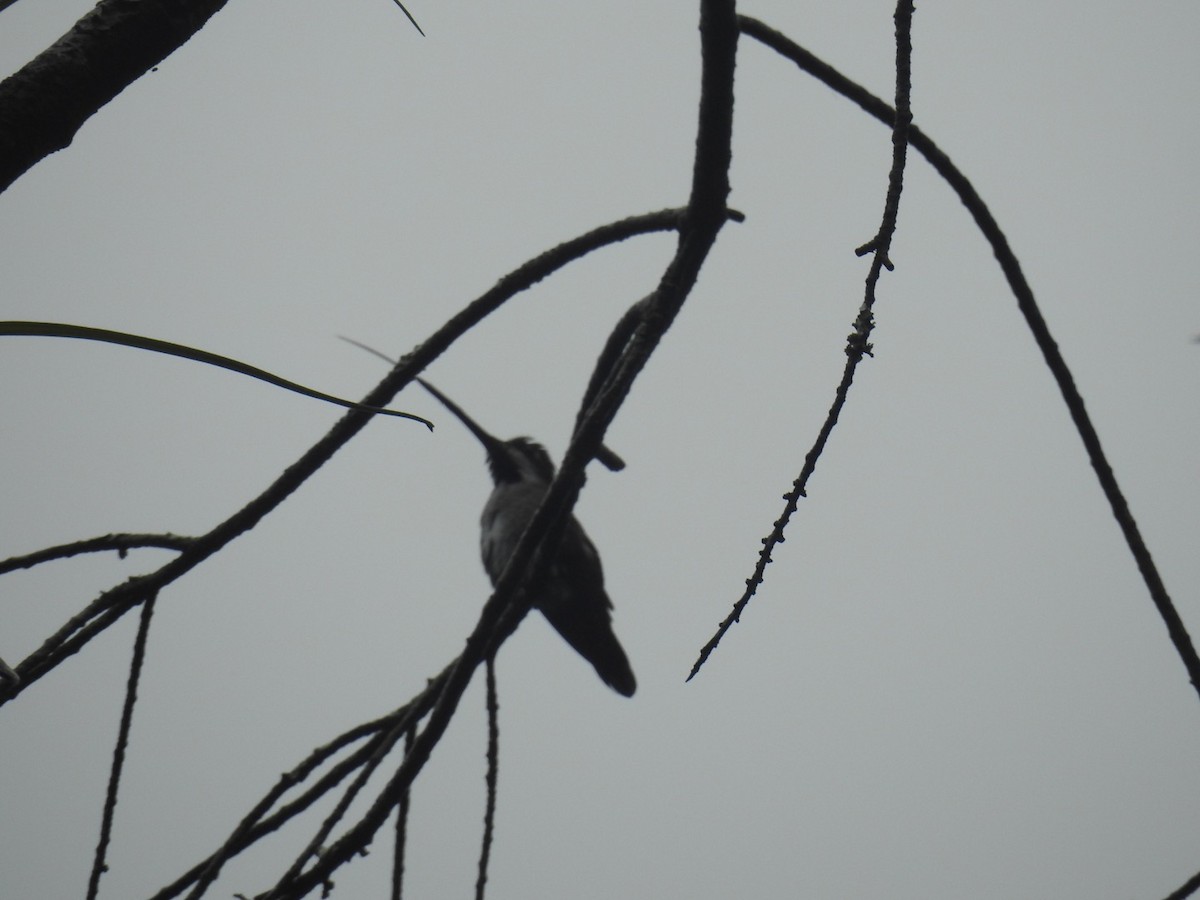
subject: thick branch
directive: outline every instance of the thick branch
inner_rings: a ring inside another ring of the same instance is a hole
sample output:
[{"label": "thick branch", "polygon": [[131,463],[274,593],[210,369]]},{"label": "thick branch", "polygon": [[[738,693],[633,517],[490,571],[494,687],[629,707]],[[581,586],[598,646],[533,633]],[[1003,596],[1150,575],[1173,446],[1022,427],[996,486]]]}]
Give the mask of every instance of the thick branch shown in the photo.
[{"label": "thick branch", "polygon": [[43,157],[69,146],[83,123],[122,90],[181,46],[225,5],[226,0],[103,0],[53,45],[0,84],[0,191],[5,189]]}]

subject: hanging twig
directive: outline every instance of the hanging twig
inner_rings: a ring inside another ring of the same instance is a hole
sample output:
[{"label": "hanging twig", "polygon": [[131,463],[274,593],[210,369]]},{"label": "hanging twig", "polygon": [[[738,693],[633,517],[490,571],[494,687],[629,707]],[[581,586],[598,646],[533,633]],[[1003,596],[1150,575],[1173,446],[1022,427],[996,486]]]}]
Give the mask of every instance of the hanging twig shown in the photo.
[{"label": "hanging twig", "polygon": [[[402,796],[398,805],[395,833],[392,876],[392,889],[391,900],[402,900],[402,891],[405,866],[405,856],[407,833],[407,825],[409,814],[410,791],[405,791]],[[409,727],[405,734],[405,755],[410,751],[415,737],[415,724]]]},{"label": "hanging twig", "polygon": [[582,486],[584,465],[594,456],[606,430],[635,379],[686,299],[727,215],[728,176],[732,124],[733,78],[737,33],[734,4],[728,0],[703,0],[701,9],[702,87],[693,188],[675,257],[668,266],[639,329],[630,341],[625,357],[580,424],[555,479],[514,552],[427,721],[403,764],[362,819],[325,851],[313,866],[288,886],[277,885],[273,898],[298,898],[327,883],[332,873],[365,847],[429,757],[451,719],[476,667],[507,632],[500,629],[501,621],[514,626],[532,602],[530,590],[514,601],[518,591],[536,582],[538,569],[546,560],[535,556],[543,543],[553,543],[552,527],[564,521]]},{"label": "hanging twig", "polygon": [[[969,180],[928,136],[913,124],[909,131],[909,144],[920,152],[957,194],[990,246],[1018,303],[1019,308],[1057,384],[1098,479],[1150,595],[1195,690],[1200,694],[1200,658],[1158,571],[1121,490],[1070,371],[1042,315],[1019,262],[994,217]],[[888,104],[764,23],[744,15],[738,18],[743,32],[773,49],[887,125],[895,120],[895,112]],[[804,485],[815,467],[817,444],[807,457],[795,490],[804,497]]]},{"label": "hanging twig", "polygon": [[498,704],[495,674],[495,656],[487,658],[485,666],[486,678],[486,701],[488,728],[487,765],[485,779],[487,794],[484,821],[484,829],[482,838],[475,895],[477,900],[484,900],[490,854],[493,839],[498,773]]},{"label": "hanging twig", "polygon": [[[871,354],[870,336],[874,327],[873,310],[876,299],[876,287],[883,269],[892,270],[889,252],[897,221],[909,138],[911,81],[911,0],[900,0],[895,14],[896,54],[896,100],[899,113],[892,116],[893,155],[883,213],[878,231],[872,240],[857,249],[856,255],[874,254],[866,280],[864,298],[845,349],[847,361],[831,407],[803,466],[790,491],[784,495],[785,505],[783,513],[774,523],[772,532],[765,538],[753,574],[746,582],[746,589],[711,638],[702,648],[686,680],[694,678],[728,631],[739,619],[763,579],[774,548],[784,541],[784,531],[805,492],[806,484],[838,420],[859,364],[864,356]],[[742,16],[739,20],[744,30],[746,19]]]},{"label": "hanging twig", "polygon": [[115,745],[103,810],[100,834],[94,857],[87,893],[87,900],[97,900],[100,878],[107,869],[106,856],[111,833],[118,793],[132,722],[133,711],[137,698],[137,692],[144,660],[149,628],[155,605],[155,597],[151,596],[143,605],[139,625],[135,640],[117,740]]}]

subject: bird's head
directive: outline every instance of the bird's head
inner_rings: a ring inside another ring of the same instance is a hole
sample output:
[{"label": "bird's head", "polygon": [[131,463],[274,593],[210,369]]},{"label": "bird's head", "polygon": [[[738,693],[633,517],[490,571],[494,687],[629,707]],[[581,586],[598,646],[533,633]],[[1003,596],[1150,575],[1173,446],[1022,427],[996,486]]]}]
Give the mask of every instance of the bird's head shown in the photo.
[{"label": "bird's head", "polygon": [[504,459],[499,462],[489,450],[489,465],[496,482],[532,481],[548,484],[554,479],[555,467],[545,448],[540,444],[527,437],[519,437],[503,442]]},{"label": "bird's head", "polygon": [[548,484],[553,480],[555,467],[544,447],[527,437],[519,437],[506,441],[500,440],[483,429],[455,403],[424,379],[416,379],[470,430],[483,445],[487,453],[489,469],[496,484],[514,483],[524,481]]}]

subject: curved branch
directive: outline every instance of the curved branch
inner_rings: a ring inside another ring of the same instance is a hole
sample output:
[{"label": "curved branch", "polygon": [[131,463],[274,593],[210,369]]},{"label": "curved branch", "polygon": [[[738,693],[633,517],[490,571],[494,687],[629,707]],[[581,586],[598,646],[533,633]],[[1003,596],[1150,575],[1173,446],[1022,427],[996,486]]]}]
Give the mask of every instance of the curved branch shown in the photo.
[{"label": "curved branch", "polygon": [[[288,821],[310,807],[357,769],[368,762],[397,726],[410,728],[425,715],[435,699],[444,673],[431,681],[419,695],[388,715],[355,727],[311,752],[307,758],[281,777],[277,783],[242,820],[217,851],[152,896],[151,900],[169,900],[194,885],[189,898],[198,898],[217,876],[227,860],[283,826]],[[267,814],[289,791],[303,783],[322,765],[342,749],[364,738],[369,740],[331,768],[304,793],[269,816]]]},{"label": "curved branch", "polygon": [[[0,705],[12,699],[140,603],[206,560],[269,514],[371,421],[373,415],[353,409],[343,416],[330,431],[291,465],[262,493],[206,534],[195,538],[180,555],[153,572],[130,579],[106,591],[62,627],[16,668],[22,684],[0,686]],[[361,401],[364,406],[385,407],[397,393],[467,331],[517,293],[525,290],[560,268],[594,250],[637,235],[679,228],[681,211],[669,209],[624,219],[595,229],[546,251],[500,279],[497,284],[454,316],[409,354]]]},{"label": "curved branch", "polygon": [[168,533],[157,534],[115,533],[46,548],[32,553],[11,557],[0,562],[0,575],[59,559],[63,559],[86,553],[109,551],[116,551],[123,559],[132,548],[154,548],[186,551],[197,539],[193,537],[181,536]]},{"label": "curved branch", "polygon": [[25,321],[1,321],[0,336],[28,336],[76,339],[117,345],[158,353],[205,364],[262,381],[285,390],[345,408],[368,410],[375,414],[419,421],[432,431],[433,424],[422,417],[400,411],[371,408],[300,384],[244,362],[205,350],[142,335],[80,325],[49,322]]},{"label": "curved branch", "polygon": [[[1200,658],[1169,595],[1104,452],[1097,433],[1067,365],[1043,317],[1017,259],[1004,234],[971,183],[938,146],[915,125],[909,129],[909,141],[955,191],[992,248],[1030,330],[1058,386],[1103,491],[1151,597],[1195,689],[1200,693]],[[738,20],[743,33],[763,43],[856,104],[882,122],[891,126],[896,113],[888,104],[764,23],[742,15]],[[803,483],[816,465],[810,454],[798,482]]]},{"label": "curved branch", "polygon": [[[889,254],[897,223],[911,122],[911,0],[899,0],[895,14],[896,30],[896,92],[898,114],[892,117],[893,158],[883,212],[878,230],[871,240],[856,250],[857,255],[874,254],[865,283],[864,297],[845,349],[847,361],[833,401],[815,442],[806,457],[802,473],[794,480],[791,490],[784,495],[785,507],[769,535],[764,538],[752,576],[746,580],[746,588],[708,642],[702,647],[686,679],[690,681],[696,676],[724,637],[741,616],[764,579],[766,566],[772,561],[772,551],[785,540],[784,531],[805,492],[805,486],[840,416],[858,367],[864,356],[871,355],[870,337],[874,327],[873,310],[876,300],[876,286],[884,268],[892,270]],[[740,17],[744,29],[745,17]]]},{"label": "curved branch", "polygon": [[682,306],[726,218],[732,125],[733,79],[738,29],[732,0],[703,0],[701,7],[702,86],[693,189],[681,227],[679,245],[619,365],[576,430],[556,476],[499,579],[426,724],[401,766],[360,821],[332,844],[314,865],[292,881],[279,883],[266,895],[275,900],[302,897],[328,882],[332,873],[366,847],[430,756],[449,723],[476,668],[529,610],[539,574],[548,561],[542,548],[554,544],[556,527],[561,528],[583,485],[585,464],[594,458],[606,431],[640,370]]}]

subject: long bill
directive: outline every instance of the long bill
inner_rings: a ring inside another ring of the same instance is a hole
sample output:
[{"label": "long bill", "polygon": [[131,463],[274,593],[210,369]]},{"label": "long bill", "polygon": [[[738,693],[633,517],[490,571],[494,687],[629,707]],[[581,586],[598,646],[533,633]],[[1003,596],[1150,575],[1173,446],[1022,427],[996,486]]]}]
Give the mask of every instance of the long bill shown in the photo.
[{"label": "long bill", "polygon": [[[452,401],[426,381],[418,377],[417,380],[466,425],[484,445],[490,455],[494,446],[502,443],[486,432]],[[615,472],[624,469],[625,463],[621,457],[602,443],[596,453],[596,459],[608,469]],[[339,338],[395,366],[397,361],[369,345],[339,334]]]},{"label": "long bill", "polygon": [[466,426],[482,444],[490,457],[504,457],[503,442],[487,432],[472,419],[465,411],[428,381],[419,377],[415,379]]}]

